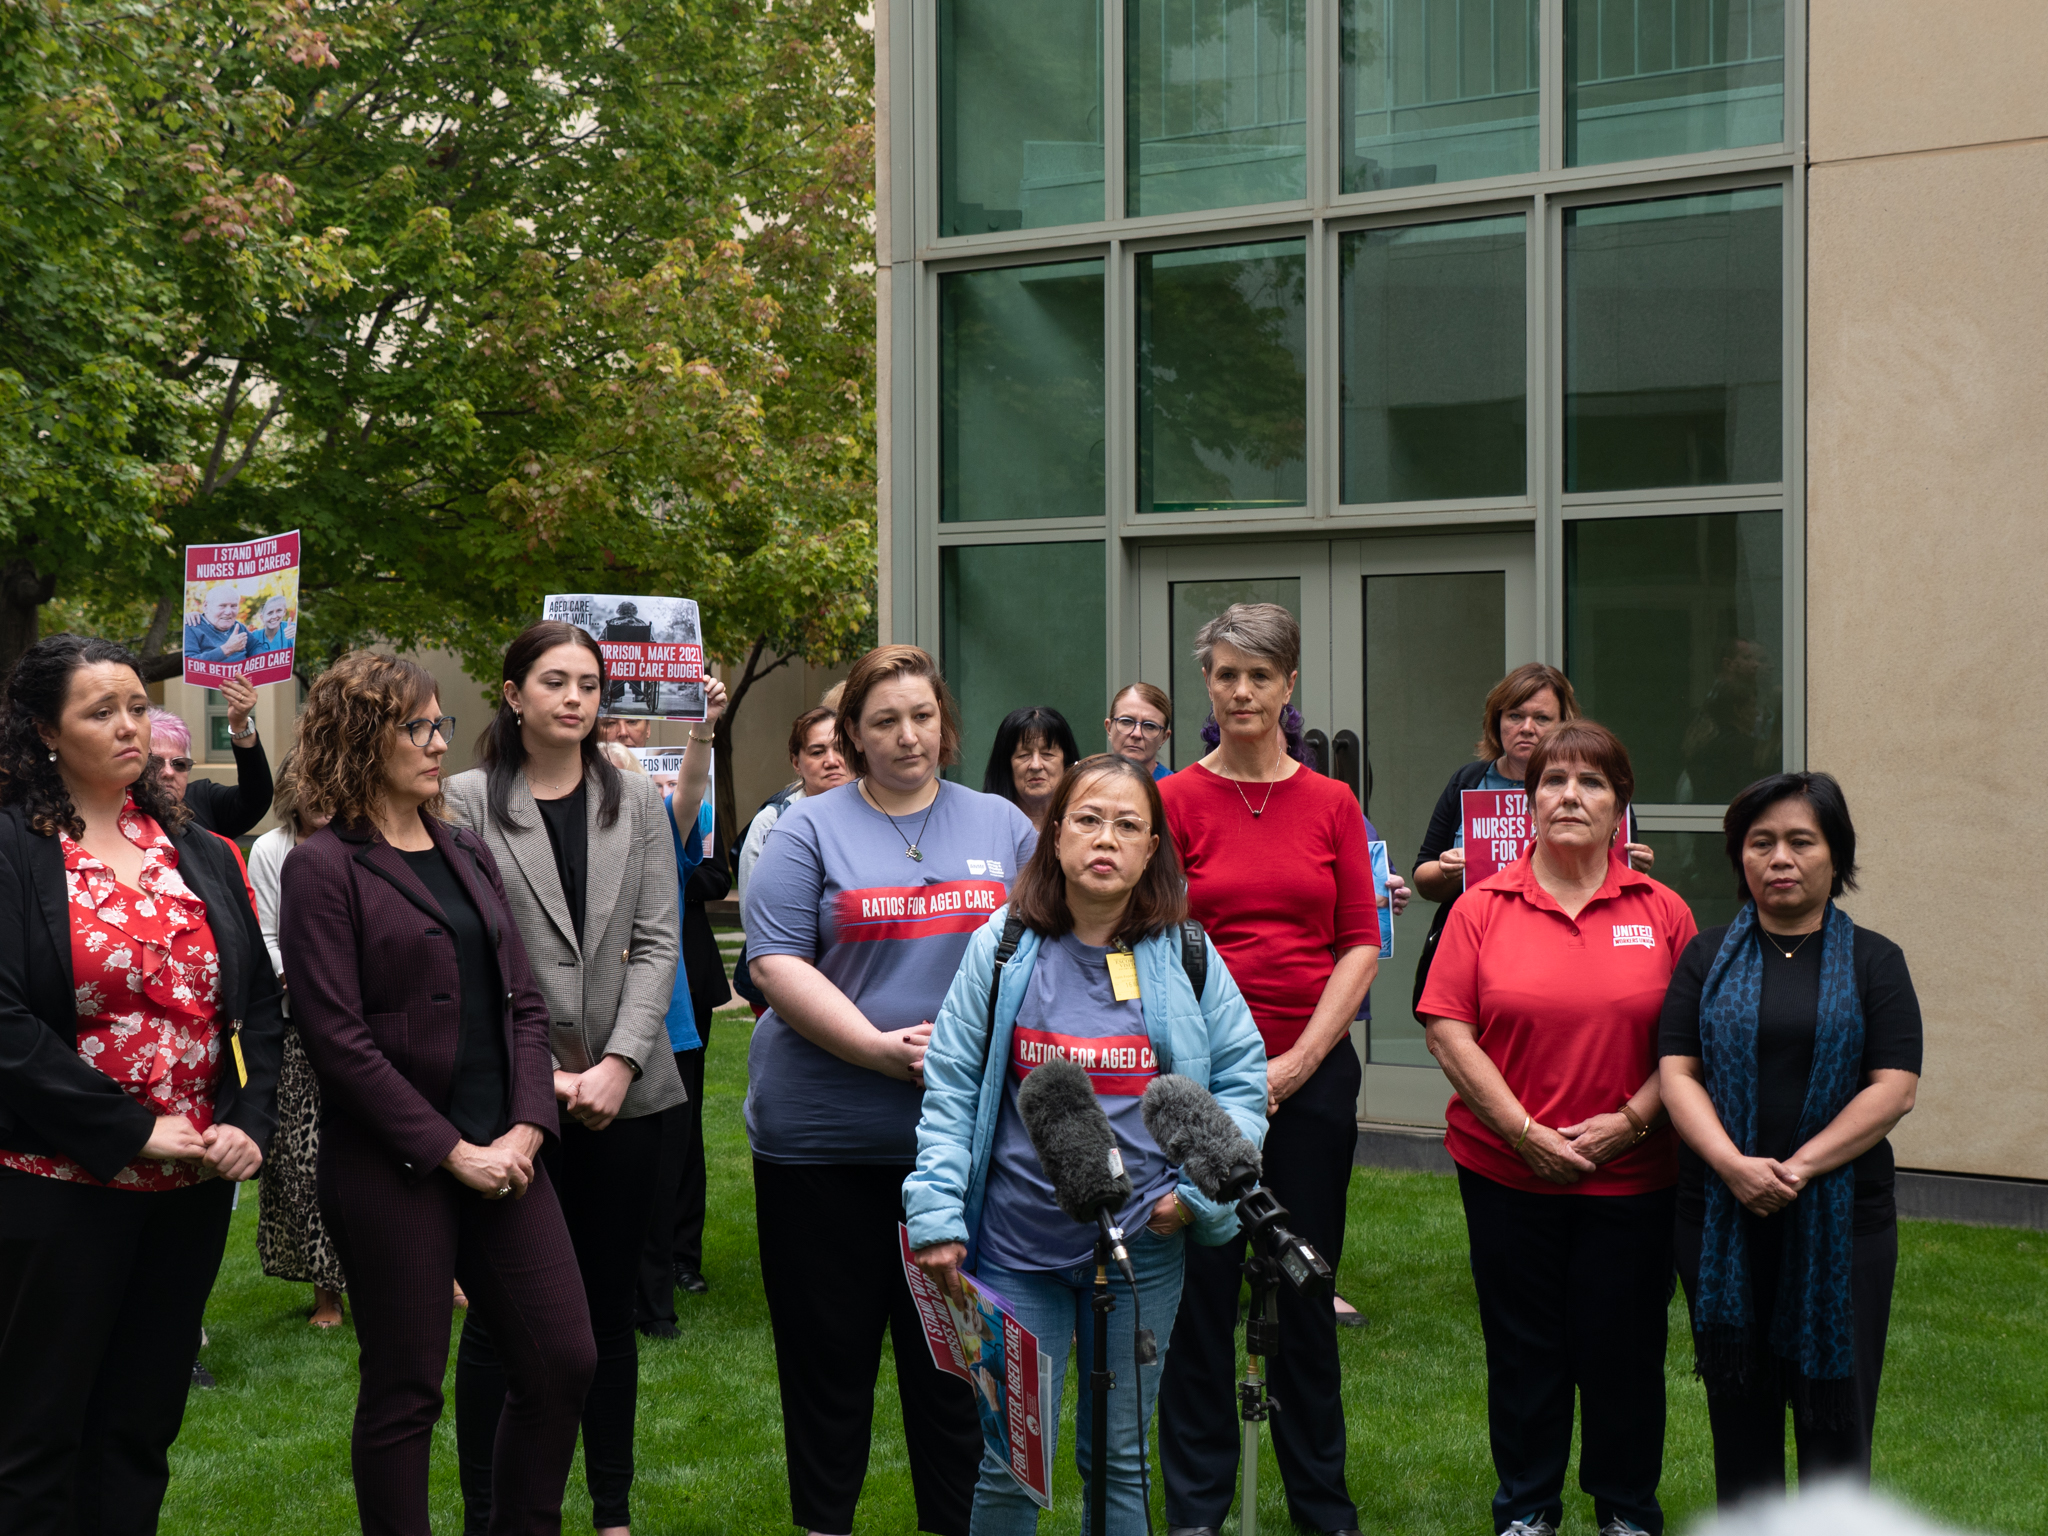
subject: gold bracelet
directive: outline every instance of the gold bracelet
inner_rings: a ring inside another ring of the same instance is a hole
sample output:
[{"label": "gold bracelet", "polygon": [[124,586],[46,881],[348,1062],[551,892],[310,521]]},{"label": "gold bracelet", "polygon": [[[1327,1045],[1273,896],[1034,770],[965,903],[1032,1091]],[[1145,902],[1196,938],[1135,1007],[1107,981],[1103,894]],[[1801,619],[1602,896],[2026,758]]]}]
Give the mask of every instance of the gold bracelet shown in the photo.
[{"label": "gold bracelet", "polygon": [[715,735],[711,736],[700,736],[693,731],[688,733],[689,740],[701,744],[715,744]]},{"label": "gold bracelet", "polygon": [[1630,1123],[1635,1132],[1634,1141],[1638,1144],[1649,1135],[1651,1128],[1634,1109],[1631,1103],[1625,1101],[1619,1111]]},{"label": "gold bracelet", "polygon": [[1513,1150],[1519,1150],[1525,1141],[1533,1120],[1533,1116],[1525,1112],[1525,1122],[1519,1135],[1513,1144]]}]

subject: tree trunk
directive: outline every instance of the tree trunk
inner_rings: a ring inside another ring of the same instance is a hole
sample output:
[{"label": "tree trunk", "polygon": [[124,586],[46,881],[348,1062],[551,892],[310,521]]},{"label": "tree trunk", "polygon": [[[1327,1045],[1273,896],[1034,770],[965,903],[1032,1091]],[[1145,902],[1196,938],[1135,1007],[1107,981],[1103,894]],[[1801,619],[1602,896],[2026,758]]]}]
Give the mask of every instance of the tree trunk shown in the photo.
[{"label": "tree trunk", "polygon": [[56,578],[54,573],[40,574],[28,558],[18,555],[0,567],[0,678],[10,675],[19,658],[39,638],[39,609],[54,597]]},{"label": "tree trunk", "polygon": [[718,847],[729,850],[739,827],[736,792],[732,769],[732,728],[744,699],[754,684],[771,672],[795,660],[797,652],[783,653],[763,667],[761,658],[768,645],[767,637],[761,635],[753,644],[739,680],[729,689],[727,710],[714,727],[715,797],[715,824]]}]

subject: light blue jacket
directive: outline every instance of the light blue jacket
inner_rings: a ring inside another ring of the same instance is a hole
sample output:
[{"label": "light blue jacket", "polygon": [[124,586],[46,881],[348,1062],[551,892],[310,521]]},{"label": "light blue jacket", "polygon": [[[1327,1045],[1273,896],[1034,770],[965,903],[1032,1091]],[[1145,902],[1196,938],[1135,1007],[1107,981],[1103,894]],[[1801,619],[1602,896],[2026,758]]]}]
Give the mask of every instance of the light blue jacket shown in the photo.
[{"label": "light blue jacket", "polygon": [[[938,1015],[924,1062],[925,1083],[916,1166],[903,1187],[909,1238],[913,1248],[954,1240],[975,1248],[1014,1025],[1040,948],[1040,936],[1027,929],[1001,977],[992,1039],[987,1014],[994,954],[1009,911],[1005,906],[973,936]],[[1209,944],[1204,995],[1198,999],[1182,964],[1180,930],[1171,928],[1134,948],[1145,1024],[1161,1072],[1176,1072],[1207,1088],[1254,1145],[1262,1145],[1266,1131],[1267,1059],[1263,1039],[1220,954]],[[1176,1191],[1193,1218],[1192,1235],[1205,1246],[1221,1245],[1238,1231],[1234,1206],[1218,1206],[1185,1181]]]}]

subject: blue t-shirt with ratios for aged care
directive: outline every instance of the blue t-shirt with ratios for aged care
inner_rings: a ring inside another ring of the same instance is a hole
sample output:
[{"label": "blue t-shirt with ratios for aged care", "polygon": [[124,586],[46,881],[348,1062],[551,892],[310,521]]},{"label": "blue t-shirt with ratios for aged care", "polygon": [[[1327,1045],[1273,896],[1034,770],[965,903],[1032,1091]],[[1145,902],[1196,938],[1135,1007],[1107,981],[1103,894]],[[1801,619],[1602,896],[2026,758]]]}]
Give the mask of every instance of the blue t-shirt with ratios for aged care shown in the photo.
[{"label": "blue t-shirt with ratios for aged care", "polygon": [[[857,781],[792,805],[778,821],[749,877],[742,916],[749,956],[792,955],[816,965],[881,1032],[892,1032],[935,1019],[972,935],[1008,898],[1009,888],[1036,845],[1036,833],[1023,813],[1007,800],[943,781],[929,810],[890,818],[866,800]],[[757,1021],[750,1045],[745,1117],[753,1154],[769,1163],[913,1164],[922,1093],[918,1086],[854,1065],[805,1039],[770,1009]],[[914,842],[923,859],[908,856]]]},{"label": "blue t-shirt with ratios for aged care", "polygon": [[1159,1071],[1139,1000],[1116,1001],[1107,963],[1108,948],[1084,945],[1071,934],[1041,943],[1016,1020],[993,1141],[977,1254],[1012,1270],[1055,1270],[1090,1263],[1094,1254],[1097,1227],[1072,1220],[1061,1211],[1017,1109],[1018,1088],[1032,1067],[1057,1057],[1083,1065],[1114,1133],[1134,1194],[1117,1220],[1128,1234],[1144,1224],[1153,1204],[1177,1185],[1177,1175],[1141,1121],[1141,1096]]}]

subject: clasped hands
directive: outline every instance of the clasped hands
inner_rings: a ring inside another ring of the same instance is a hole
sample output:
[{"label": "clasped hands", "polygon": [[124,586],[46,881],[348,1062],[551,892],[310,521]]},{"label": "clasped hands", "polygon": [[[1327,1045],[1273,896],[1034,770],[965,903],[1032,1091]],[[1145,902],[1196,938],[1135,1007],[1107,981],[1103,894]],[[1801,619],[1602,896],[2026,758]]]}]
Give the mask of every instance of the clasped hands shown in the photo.
[{"label": "clasped hands", "polygon": [[622,1057],[608,1055],[587,1071],[574,1073],[557,1069],[554,1073],[554,1096],[569,1116],[593,1131],[605,1130],[618,1115],[633,1080],[632,1069]]},{"label": "clasped hands", "polygon": [[1547,1182],[1570,1186],[1637,1143],[1636,1129],[1624,1114],[1615,1112],[1595,1115],[1568,1127],[1553,1128],[1531,1121],[1517,1148],[1511,1135],[1507,1139],[1531,1170]]},{"label": "clasped hands", "polygon": [[139,1155],[146,1159],[162,1161],[186,1161],[200,1164],[205,1177],[221,1177],[237,1183],[254,1178],[262,1168],[263,1154],[252,1138],[233,1126],[215,1124],[201,1134],[184,1115],[159,1115]]},{"label": "clasped hands", "polygon": [[535,1160],[543,1138],[540,1128],[521,1122],[484,1147],[460,1140],[441,1165],[463,1184],[482,1193],[486,1199],[522,1198],[535,1177]]}]

